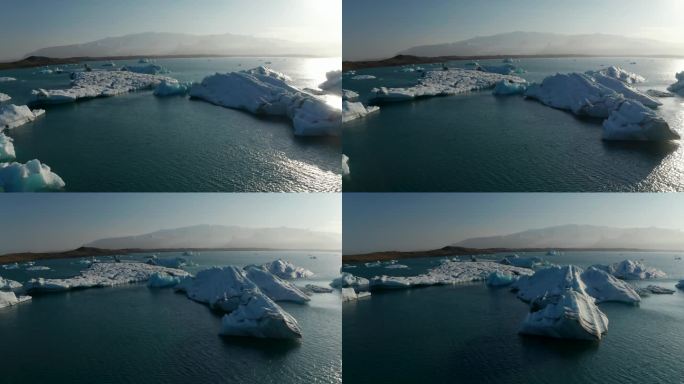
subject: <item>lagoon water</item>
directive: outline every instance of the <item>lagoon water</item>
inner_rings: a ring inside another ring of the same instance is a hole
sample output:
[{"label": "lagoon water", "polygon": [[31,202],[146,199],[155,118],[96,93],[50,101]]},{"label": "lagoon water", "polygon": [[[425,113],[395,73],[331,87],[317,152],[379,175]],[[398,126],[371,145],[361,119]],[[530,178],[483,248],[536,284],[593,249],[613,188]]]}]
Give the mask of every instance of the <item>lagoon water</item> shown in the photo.
[{"label": "lagoon water", "polygon": [[[110,288],[91,289],[35,296],[32,301],[0,310],[0,365],[2,369],[2,383],[12,384],[33,382],[68,383],[251,383],[340,383],[342,372],[341,307],[339,291],[329,294],[315,294],[307,305],[280,303],[282,307],[297,319],[302,330],[303,339],[291,341],[219,337],[221,316],[211,312],[207,306],[192,301],[170,289],[149,289],[143,283]],[[340,254],[332,252],[203,252],[199,255],[186,257],[199,265],[186,269],[192,272],[214,265],[238,265],[259,264],[281,258],[313,271],[316,275],[307,281],[295,280],[297,286],[312,283],[325,286],[339,274]],[[73,259],[35,262],[53,268],[48,271],[0,270],[0,276],[21,281],[37,276],[62,278],[75,275],[85,267]],[[143,260],[150,255],[139,254],[122,259]],[[159,257],[179,257],[180,253],[162,253]]]},{"label": "lagoon water", "polygon": [[[155,97],[150,90],[109,98],[88,100],[66,105],[48,106],[45,117],[10,131],[8,135],[13,138],[18,161],[23,162],[36,158],[50,166],[66,182],[66,191],[152,191],[156,192],[209,191],[337,191],[341,190],[340,142],[339,138],[299,138],[294,136],[291,123],[283,119],[256,117],[246,112],[228,109],[185,97]],[[325,78],[325,72],[340,68],[340,58],[230,58],[159,59],[154,62],[172,71],[167,75],[182,81],[201,81],[206,75],[242,70],[264,65],[291,76],[296,86],[316,88]],[[63,74],[37,74],[39,68],[0,71],[0,76],[16,77],[17,81],[0,83],[0,92],[10,95],[14,104],[24,104],[29,100],[31,89],[69,87],[69,66]],[[139,65],[136,61],[115,61],[117,68],[127,64]],[[92,68],[102,69],[103,62],[87,62]],[[330,103],[340,103],[339,97],[328,97]]]},{"label": "lagoon water", "polygon": [[[457,383],[561,384],[582,383],[680,383],[684,374],[684,291],[679,290],[673,295],[652,295],[643,299],[639,306],[611,303],[601,304],[600,308],[609,318],[609,331],[601,343],[579,342],[520,336],[517,331],[528,310],[528,305],[520,301],[507,288],[491,289],[480,283],[431,287],[394,291],[374,292],[371,298],[343,304],[344,383],[450,382]],[[684,275],[684,262],[673,259],[684,254],[664,252],[574,252],[556,256],[537,255],[553,263],[564,264],[571,263],[585,267],[593,264],[618,262],[627,258],[638,260],[668,273],[668,278],[637,283],[641,285],[657,284],[671,289]],[[439,264],[438,258],[399,260],[411,269],[366,268],[362,265],[344,270],[357,275],[369,277],[381,274],[415,275]]]},{"label": "lagoon water", "polygon": [[[344,191],[653,191],[684,191],[684,147],[678,141],[658,144],[644,143],[605,142],[601,140],[602,131],[601,120],[579,118],[566,111],[557,110],[519,96],[495,97],[487,90],[468,94],[381,105],[380,112],[347,124],[344,128],[343,153],[349,156],[351,175],[343,179]],[[638,84],[638,88],[663,90],[676,81],[675,73],[684,70],[684,59],[625,58],[600,58],[524,59],[514,64],[528,71],[520,76],[531,82],[540,82],[544,77],[558,73],[581,72],[617,65],[646,77],[647,82]],[[403,87],[415,84],[420,73],[404,73],[396,67],[359,70],[356,74],[372,74],[378,78],[370,80],[354,80],[349,76],[344,77],[344,88],[359,92],[361,101],[366,101],[371,88],[380,86]],[[684,97],[660,98],[663,103],[658,112],[684,137]],[[450,67],[464,67],[466,62],[449,62]],[[481,64],[501,65],[501,61],[485,60]],[[438,66],[419,65],[427,70],[442,68]]]}]

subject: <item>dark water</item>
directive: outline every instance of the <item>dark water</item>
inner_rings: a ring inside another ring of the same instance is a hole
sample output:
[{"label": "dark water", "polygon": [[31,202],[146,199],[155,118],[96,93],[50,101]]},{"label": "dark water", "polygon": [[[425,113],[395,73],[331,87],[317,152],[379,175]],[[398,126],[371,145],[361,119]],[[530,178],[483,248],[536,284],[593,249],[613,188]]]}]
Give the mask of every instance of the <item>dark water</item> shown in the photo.
[{"label": "dark water", "polygon": [[[340,169],[340,140],[333,138],[295,138],[290,122],[282,119],[257,117],[245,112],[224,108],[182,97],[159,98],[152,95],[152,90],[109,98],[82,101],[72,104],[46,107],[46,117],[8,132],[14,141],[18,161],[23,162],[38,158],[64,179],[67,191],[302,191],[337,191],[341,190]],[[234,71],[265,65],[288,74],[299,87],[316,87],[325,79],[325,72],[339,68],[340,59],[263,58],[200,58],[196,59],[163,59],[155,62],[170,69],[168,76],[184,81],[199,81],[212,73]],[[69,86],[69,73],[45,75],[36,73],[36,68],[18,70],[0,71],[0,76],[16,77],[17,81],[0,83],[0,91],[13,97],[12,104],[24,104],[30,99],[30,90],[40,88],[64,88]],[[119,67],[136,61],[116,61]],[[95,62],[88,65],[99,69],[102,63]]]},{"label": "dark water", "polygon": [[[679,291],[672,295],[653,295],[644,299],[639,306],[608,303],[599,305],[610,321],[608,335],[599,343],[574,342],[519,336],[517,331],[528,310],[527,306],[506,289],[489,289],[482,283],[385,292],[375,292],[371,298],[343,305],[344,383],[408,383],[412,382],[453,383],[681,383],[684,372],[681,357],[684,353],[684,292]],[[662,269],[668,273],[668,278],[655,281],[659,285],[673,289],[677,280],[684,277],[684,262],[674,260],[674,253],[601,253],[572,253],[544,258],[558,264],[571,263],[586,266],[596,263],[609,263],[626,259],[644,259],[645,264]],[[352,273],[367,276],[396,273],[417,274],[439,263],[434,259],[417,259],[399,262],[409,266],[411,270],[395,270],[359,267],[346,270]]]},{"label": "dark water", "polygon": [[[342,180],[346,191],[684,191],[684,150],[678,142],[656,144],[650,143],[622,143],[601,141],[602,120],[582,119],[567,112],[556,110],[518,96],[494,97],[489,90],[456,96],[382,105],[379,113],[344,125],[343,151],[350,159],[351,176]],[[647,81],[637,86],[641,89],[664,89],[675,81],[674,73],[684,70],[684,60],[637,58],[634,66],[629,58],[592,58],[588,59],[525,59],[516,64],[528,71],[520,76],[531,82],[540,81],[545,77],[556,73],[582,72],[616,64],[646,77]],[[355,80],[345,77],[343,88],[358,91],[364,102],[371,88],[380,86],[403,87],[415,84],[419,74],[397,72],[397,68],[377,68],[357,72],[378,76],[373,80]],[[684,98],[662,98],[663,105],[658,111],[672,127],[684,135]],[[464,62],[453,62],[451,66],[463,66]]]},{"label": "dark water", "polygon": [[[304,337],[297,341],[274,341],[219,337],[221,317],[206,307],[168,289],[152,290],[141,284],[110,288],[93,289],[36,296],[31,302],[0,310],[0,357],[3,383],[191,383],[340,383],[342,372],[341,308],[339,293],[314,295],[308,305],[281,303],[282,307],[298,320]],[[191,269],[196,270],[212,265],[261,263],[281,258],[305,267],[316,273],[311,282],[325,286],[339,273],[339,253],[306,252],[207,252],[191,258],[200,265]],[[1,276],[22,281],[29,276],[62,277],[73,275],[83,268],[71,259],[36,263],[54,268],[50,271],[32,272],[0,269]],[[159,257],[176,256],[180,254],[163,254]],[[143,254],[131,259],[144,259]],[[297,281],[298,286],[310,281]],[[315,260],[309,258],[309,254],[317,256]]]}]

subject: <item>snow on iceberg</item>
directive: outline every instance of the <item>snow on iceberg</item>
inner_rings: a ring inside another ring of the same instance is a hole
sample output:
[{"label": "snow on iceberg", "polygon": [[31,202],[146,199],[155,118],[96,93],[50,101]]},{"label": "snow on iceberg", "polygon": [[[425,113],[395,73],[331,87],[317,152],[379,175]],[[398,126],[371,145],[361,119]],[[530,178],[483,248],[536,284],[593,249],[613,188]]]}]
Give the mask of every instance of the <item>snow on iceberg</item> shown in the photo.
[{"label": "snow on iceberg", "polygon": [[495,85],[493,92],[494,95],[505,95],[524,94],[528,84],[524,83],[512,82],[508,80],[501,80]]},{"label": "snow on iceberg", "polygon": [[302,334],[296,319],[286,312],[274,302],[266,296],[257,290],[246,290],[237,299],[237,305],[236,309],[222,318],[222,325],[221,334],[225,336],[243,336],[263,338],[290,339],[301,338]]},{"label": "snow on iceberg", "polygon": [[451,69],[444,71],[428,71],[419,80],[418,84],[412,87],[402,88],[389,88],[383,87],[371,89],[372,95],[370,102],[371,104],[411,100],[418,98],[454,95],[474,91],[492,88],[499,82],[503,80],[513,83],[525,83],[526,81],[519,77],[492,73],[474,70],[460,69]]},{"label": "snow on iceberg", "polygon": [[2,93],[0,93],[0,103],[6,102],[12,99],[11,98],[9,95]]},{"label": "snow on iceberg", "polygon": [[0,130],[5,129],[12,129],[32,121],[39,117],[44,115],[45,111],[41,109],[32,110],[26,105],[19,106],[11,104],[9,105],[0,105]]},{"label": "snow on iceberg", "polygon": [[349,157],[343,154],[342,155],[342,174],[343,176],[347,176],[350,175],[349,161]]},{"label": "snow on iceberg", "polygon": [[63,279],[45,279],[43,278],[31,279],[25,286],[28,292],[51,292],[90,288],[110,287],[118,285],[145,282],[149,280],[154,273],[164,273],[172,276],[181,277],[190,275],[182,270],[150,265],[145,263],[135,262],[121,262],[119,263],[94,263],[87,269],[82,271],[80,275],[74,277]]},{"label": "snow on iceberg", "polygon": [[165,74],[170,72],[168,69],[162,66],[154,64],[148,64],[150,65],[134,66],[125,66],[121,68],[121,71],[133,72],[134,73],[154,75],[161,74]]},{"label": "snow on iceberg", "polygon": [[147,74],[143,74],[126,71],[94,71],[90,72],[76,72],[72,74],[71,88],[50,90],[40,89],[32,91],[33,100],[29,104],[36,105],[42,105],[68,103],[81,99],[108,97],[140,90],[152,89],[159,85],[162,81],[173,82],[177,80],[167,77]]},{"label": "snow on iceberg", "polygon": [[313,276],[313,272],[310,271],[301,267],[296,266],[289,262],[283,261],[281,258],[272,262],[266,263],[261,265],[262,268],[274,275],[282,279],[288,280],[292,279],[307,278]]},{"label": "snow on iceberg", "polygon": [[261,291],[274,301],[285,301],[298,303],[302,304],[307,302],[311,299],[308,296],[292,283],[285,281],[261,267],[249,266],[246,269],[247,278],[256,284]]},{"label": "snow on iceberg", "polygon": [[0,131],[0,162],[4,162],[16,159],[15,148],[14,150],[13,140]]},{"label": "snow on iceberg", "polygon": [[666,276],[665,272],[659,270],[645,265],[641,261],[623,260],[623,261],[609,265],[596,265],[594,267],[605,271],[620,279],[627,280],[640,280],[667,277]]},{"label": "snow on iceberg", "polygon": [[58,190],[62,189],[65,185],[64,181],[56,174],[51,171],[50,167],[42,163],[38,160],[34,159],[29,161],[25,164],[15,162],[9,163],[0,163],[0,192],[33,192]]},{"label": "snow on iceberg", "polygon": [[337,70],[335,71],[330,71],[326,73],[326,81],[317,86],[321,89],[329,92],[335,94],[340,94],[342,85],[342,70]]},{"label": "snow on iceberg", "polygon": [[347,272],[342,272],[341,276],[333,280],[330,284],[331,287],[339,289],[344,288],[354,288],[361,291],[368,290],[369,286],[369,280],[365,278],[355,276]]},{"label": "snow on iceberg", "polygon": [[668,87],[668,91],[676,93],[682,96],[684,96],[684,71],[677,73],[676,76],[677,82],[673,84]]},{"label": "snow on iceberg", "polygon": [[177,276],[171,275],[165,272],[154,272],[150,277],[148,281],[148,287],[153,288],[162,288],[173,287],[177,285],[181,282],[181,278]]},{"label": "snow on iceberg", "polygon": [[630,72],[618,66],[610,66],[610,67],[602,69],[598,71],[590,71],[586,73],[593,75],[599,74],[605,76],[616,79],[628,84],[634,84],[644,82],[645,78],[635,73]]},{"label": "snow on iceberg", "polygon": [[341,110],[334,108],[323,100],[304,92],[289,84],[287,76],[263,67],[250,70],[223,74],[218,73],[204,78],[200,84],[194,84],[190,91],[190,96],[221,106],[248,111],[254,114],[285,116],[292,120],[295,135],[306,136],[338,135],[341,127]]},{"label": "snow on iceberg", "polygon": [[351,101],[355,101],[358,99],[359,95],[357,92],[350,90],[343,89],[342,92],[342,99],[344,100]]},{"label": "snow on iceberg", "polygon": [[30,296],[16,296],[15,292],[10,291],[8,292],[4,291],[0,291],[0,308],[12,306],[32,299]]},{"label": "snow on iceberg", "polygon": [[680,135],[676,131],[671,128],[665,120],[639,102],[632,100],[626,100],[615,110],[611,112],[610,116],[603,123],[603,140],[610,140],[656,141],[663,141],[679,139]]},{"label": "snow on iceberg", "polygon": [[364,117],[369,114],[373,112],[379,111],[380,108],[377,106],[370,106],[366,107],[360,102],[355,102],[344,100],[342,103],[342,121],[343,123],[358,119]]},{"label": "snow on iceberg", "polygon": [[174,81],[162,80],[159,84],[155,89],[153,93],[156,96],[162,97],[169,96],[182,95],[186,95],[190,90],[192,83],[183,83],[178,81]]}]

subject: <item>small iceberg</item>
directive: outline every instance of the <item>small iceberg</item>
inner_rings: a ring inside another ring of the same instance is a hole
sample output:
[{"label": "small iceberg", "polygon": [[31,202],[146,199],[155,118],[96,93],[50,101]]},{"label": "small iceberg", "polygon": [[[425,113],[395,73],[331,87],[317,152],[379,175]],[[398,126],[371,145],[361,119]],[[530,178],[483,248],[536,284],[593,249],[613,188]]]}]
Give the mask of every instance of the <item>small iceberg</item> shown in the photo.
[{"label": "small iceberg", "polygon": [[666,276],[665,272],[659,270],[645,265],[641,261],[623,260],[623,261],[609,265],[595,265],[594,267],[602,270],[620,279],[627,280],[642,280],[667,277]]},{"label": "small iceberg", "polygon": [[668,91],[679,94],[680,96],[684,96],[684,71],[680,72],[675,75],[677,82],[673,84],[668,87]]},{"label": "small iceberg", "polygon": [[384,267],[386,269],[406,269],[410,268],[406,265],[400,264],[391,264]]},{"label": "small iceberg", "polygon": [[0,83],[2,82],[6,82],[15,81],[18,79],[11,77],[0,77]]},{"label": "small iceberg", "polygon": [[11,98],[9,95],[2,93],[0,93],[0,104],[8,101],[12,99]]},{"label": "small iceberg", "polygon": [[527,87],[527,83],[512,82],[508,80],[502,80],[495,85],[493,92],[494,95],[499,95],[506,96],[504,95],[524,94]]},{"label": "small iceberg", "polygon": [[485,282],[487,286],[496,287],[508,286],[515,282],[519,277],[515,275],[508,273],[496,271],[489,274]]},{"label": "small iceberg", "polygon": [[283,261],[281,258],[272,262],[260,265],[260,266],[270,273],[282,279],[289,280],[293,279],[306,278],[313,276],[313,272],[310,271],[301,267],[296,266],[289,262]]},{"label": "small iceberg", "polygon": [[519,256],[514,254],[509,256],[504,257],[499,263],[506,265],[511,265],[516,267],[533,269],[550,265],[545,261],[538,257],[523,258]]},{"label": "small iceberg", "polygon": [[154,75],[162,74],[166,74],[170,72],[168,69],[162,66],[154,64],[148,64],[150,65],[138,66],[125,66],[121,68],[121,71],[134,72],[134,73]]},{"label": "small iceberg", "polygon": [[646,92],[649,96],[663,98],[669,97],[673,97],[676,95],[670,92],[652,89],[650,89],[646,91]]},{"label": "small iceberg", "polygon": [[18,292],[22,290],[23,286],[22,284],[16,281],[7,279],[0,277],[0,291],[9,291]]},{"label": "small iceberg", "polygon": [[51,171],[50,167],[35,159],[23,164],[15,162],[9,163],[0,163],[0,192],[28,192],[51,191],[61,190],[65,185],[64,181],[56,174]]},{"label": "small iceberg", "polygon": [[669,125],[665,120],[639,102],[634,100],[626,100],[615,110],[610,115],[603,123],[603,140],[610,140],[651,141],[663,141],[680,139],[680,135],[674,130]]},{"label": "small iceberg", "polygon": [[637,291],[641,296],[647,296],[651,294],[674,294],[675,290],[670,289],[666,288],[656,285],[649,285],[646,287],[642,288],[638,288]]},{"label": "small iceberg", "polygon": [[186,95],[190,90],[192,83],[183,83],[176,81],[162,80],[158,86],[154,90],[153,94],[160,97],[182,95]]},{"label": "small iceberg", "polygon": [[333,289],[316,285],[312,284],[306,284],[305,287],[306,292],[317,293],[332,293]]},{"label": "small iceberg", "polygon": [[51,268],[46,266],[31,266],[26,268],[26,271],[33,271],[31,272],[38,271],[46,271],[51,270]]},{"label": "small iceberg", "polygon": [[25,302],[31,300],[31,296],[17,296],[14,292],[10,291],[8,292],[4,291],[0,291],[0,308],[3,308],[16,305],[20,303]]},{"label": "small iceberg", "polygon": [[116,67],[116,64],[115,63],[110,61],[111,62],[105,63],[103,63],[102,66],[105,67]]},{"label": "small iceberg", "polygon": [[346,288],[354,288],[361,291],[368,290],[369,286],[369,280],[365,278],[355,276],[347,272],[342,272],[341,276],[333,280],[330,284],[330,286],[337,289]]},{"label": "small iceberg", "polygon": [[18,269],[20,268],[19,264],[15,262],[15,263],[6,264],[2,265],[2,268],[6,270],[13,270]]},{"label": "small iceberg", "polygon": [[148,287],[153,288],[164,288],[173,287],[177,285],[181,282],[181,278],[164,272],[154,272],[150,277],[148,281]]},{"label": "small iceberg", "polygon": [[599,74],[608,77],[616,79],[628,84],[633,84],[640,83],[645,81],[644,77],[632,72],[630,72],[618,66],[610,66],[610,67],[602,69],[598,71],[591,71],[586,73],[593,75]]},{"label": "small iceberg", "polygon": [[327,91],[333,94],[340,94],[342,87],[342,70],[337,70],[335,71],[330,71],[326,73],[326,80],[318,86],[321,90]]},{"label": "small iceberg", "polygon": [[187,265],[187,259],[181,257],[171,258],[159,258],[154,255],[147,261],[148,264],[166,267],[169,268],[180,268]]},{"label": "small iceberg", "polygon": [[7,105],[0,105],[0,130],[5,129],[12,129],[32,121],[44,115],[45,111],[41,109],[32,110],[26,105],[19,106],[12,104]]},{"label": "small iceberg", "polygon": [[13,160],[16,158],[16,155],[12,139],[4,134],[4,133],[0,131],[0,162],[5,162]]},{"label": "small iceberg", "polygon": [[357,92],[350,90],[343,89],[342,92],[342,99],[344,100],[351,101],[355,101],[358,99],[359,95]]},{"label": "small iceberg", "polygon": [[355,102],[344,100],[342,103],[342,122],[344,123],[364,117],[369,114],[375,112],[379,111],[380,108],[377,106],[370,106],[366,107],[360,102]]},{"label": "small iceberg", "polygon": [[347,176],[350,175],[349,161],[349,157],[344,154],[342,154],[342,174],[343,176]]}]

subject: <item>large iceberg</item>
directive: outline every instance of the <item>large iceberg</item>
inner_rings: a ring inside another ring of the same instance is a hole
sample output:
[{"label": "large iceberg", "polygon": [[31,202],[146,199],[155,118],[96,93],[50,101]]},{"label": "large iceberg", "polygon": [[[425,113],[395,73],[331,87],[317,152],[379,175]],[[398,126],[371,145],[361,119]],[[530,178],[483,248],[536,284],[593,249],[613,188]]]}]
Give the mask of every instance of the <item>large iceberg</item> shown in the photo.
[{"label": "large iceberg", "polygon": [[473,70],[461,69],[450,69],[445,71],[428,71],[419,80],[418,84],[412,87],[402,88],[389,88],[383,87],[371,89],[372,95],[370,100],[370,104],[379,103],[412,100],[418,98],[454,95],[474,91],[492,88],[498,83],[502,81],[507,81],[511,83],[518,83],[525,84],[525,80],[516,76],[504,75]]},{"label": "large iceberg", "polygon": [[15,162],[9,163],[0,163],[0,192],[33,192],[59,190],[65,187],[65,182],[56,174],[51,171],[50,167],[42,163],[38,160],[34,159],[29,161],[25,164]]},{"label": "large iceberg", "polygon": [[0,162],[4,162],[16,159],[15,148],[14,150],[13,140],[0,131]]},{"label": "large iceberg", "polygon": [[0,105],[0,130],[5,129],[12,129],[32,121],[39,117],[44,115],[45,111],[41,109],[31,110],[26,105],[19,106],[11,104],[9,105]]},{"label": "large iceberg", "polygon": [[190,90],[192,83],[186,83],[175,81],[163,80],[155,89],[153,93],[156,96],[162,97],[169,96],[182,95],[186,95]]},{"label": "large iceberg", "polygon": [[254,266],[250,266],[246,268],[246,274],[249,279],[256,284],[261,291],[274,301],[286,301],[300,303],[305,303],[311,299],[302,291],[298,287],[291,283],[283,280],[275,275],[267,271],[266,269]]},{"label": "large iceberg", "polygon": [[307,278],[313,276],[313,272],[285,261],[279,259],[272,262],[266,263],[261,265],[262,268],[274,275],[278,276],[279,278],[288,280],[291,279]]},{"label": "large iceberg", "polygon": [[28,292],[51,292],[90,288],[109,287],[118,285],[145,282],[149,280],[154,274],[163,273],[171,276],[180,277],[184,277],[190,275],[182,270],[150,265],[145,263],[135,262],[121,262],[119,263],[94,263],[87,269],[82,271],[80,275],[74,277],[63,279],[53,279],[35,278],[30,280],[25,286]]},{"label": "large iceberg", "polygon": [[326,73],[326,81],[317,86],[321,89],[329,92],[335,94],[340,94],[342,87],[342,70],[337,70],[335,71],[330,71]]},{"label": "large iceberg", "polygon": [[342,123],[347,122],[361,118],[373,112],[379,111],[380,108],[377,106],[370,106],[366,107],[360,102],[356,102],[344,100],[342,103]]},{"label": "large iceberg", "polygon": [[16,296],[15,292],[9,291],[0,291],[0,308],[12,306],[26,301],[31,300],[31,297],[26,295],[22,296]]},{"label": "large iceberg", "polygon": [[341,125],[341,110],[335,108],[324,101],[289,84],[286,76],[277,72],[263,67],[250,70],[223,74],[218,73],[204,78],[200,84],[194,84],[190,91],[190,96],[201,99],[220,106],[244,110],[254,114],[285,116],[292,120],[295,135],[306,136],[339,135]]},{"label": "large iceberg", "polygon": [[656,108],[662,105],[660,101],[646,93],[636,89],[625,83],[617,79],[600,74],[594,74],[592,77],[595,82],[604,86],[614,91],[619,94],[622,94],[625,98],[637,101],[650,108]]},{"label": "large iceberg", "polygon": [[246,290],[237,298],[237,307],[233,311],[222,318],[222,325],[221,334],[227,336],[247,336],[251,337],[285,339],[301,338],[302,334],[296,319],[286,312],[274,302],[266,296],[257,290]]},{"label": "large iceberg", "polygon": [[168,77],[124,71],[93,71],[91,72],[76,72],[72,74],[72,87],[67,89],[60,89],[50,90],[40,89],[31,91],[33,98],[30,104],[35,105],[42,105],[68,103],[81,99],[108,97],[140,90],[152,89],[158,86],[162,81],[171,82],[175,82],[176,80]]},{"label": "large iceberg", "polygon": [[595,265],[594,267],[605,271],[620,279],[627,280],[640,280],[667,277],[666,276],[665,272],[647,266],[640,261],[624,260],[623,261],[609,265]]},{"label": "large iceberg", "polygon": [[676,76],[677,82],[669,86],[668,89],[670,91],[678,94],[682,96],[684,96],[684,71],[677,73]]},{"label": "large iceberg", "polygon": [[679,134],[669,126],[665,120],[639,102],[632,100],[624,100],[616,110],[612,111],[609,117],[603,123],[603,140],[659,141],[666,141],[680,138]]}]

